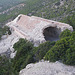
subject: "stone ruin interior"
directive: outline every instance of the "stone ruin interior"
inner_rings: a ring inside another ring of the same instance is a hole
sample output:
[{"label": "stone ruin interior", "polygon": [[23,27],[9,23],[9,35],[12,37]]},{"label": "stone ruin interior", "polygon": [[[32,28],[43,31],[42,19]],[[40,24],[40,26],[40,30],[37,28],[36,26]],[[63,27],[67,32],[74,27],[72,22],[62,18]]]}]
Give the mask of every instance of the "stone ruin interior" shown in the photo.
[{"label": "stone ruin interior", "polygon": [[43,34],[46,41],[55,41],[59,40],[59,35],[61,31],[57,28],[55,27],[48,27],[44,29]]}]

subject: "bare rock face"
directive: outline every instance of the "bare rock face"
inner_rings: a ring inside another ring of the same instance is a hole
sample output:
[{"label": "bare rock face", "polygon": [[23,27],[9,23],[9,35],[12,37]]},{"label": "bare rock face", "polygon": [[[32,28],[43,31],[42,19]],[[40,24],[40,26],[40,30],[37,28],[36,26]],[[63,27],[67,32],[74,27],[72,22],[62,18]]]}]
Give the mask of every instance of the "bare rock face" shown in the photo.
[{"label": "bare rock face", "polygon": [[58,62],[52,63],[50,61],[50,63],[47,61],[42,61],[44,62],[39,62],[35,64],[28,64],[25,69],[21,70],[19,73],[19,75],[75,75],[75,67],[71,66],[67,66],[57,61]]},{"label": "bare rock face", "polygon": [[[12,32],[12,34],[10,35],[6,35],[6,37],[5,37],[1,40],[0,41],[0,54],[1,56],[6,55],[8,57],[14,58],[12,57],[14,57],[16,53],[14,52],[13,45],[18,41],[20,37],[19,36],[14,33],[16,32]],[[13,54],[12,55],[12,53],[13,53]]]},{"label": "bare rock face", "polygon": [[18,17],[11,22],[7,24],[10,28],[14,30],[21,38],[25,38],[30,41],[32,41],[35,45],[36,47],[36,45],[46,41],[48,40],[53,41],[55,41],[59,39],[59,35],[63,30],[68,29],[72,31],[73,31],[72,25],[71,27],[70,25],[63,23],[54,21],[45,19],[39,17],[31,16],[31,17],[24,15],[20,14]]}]

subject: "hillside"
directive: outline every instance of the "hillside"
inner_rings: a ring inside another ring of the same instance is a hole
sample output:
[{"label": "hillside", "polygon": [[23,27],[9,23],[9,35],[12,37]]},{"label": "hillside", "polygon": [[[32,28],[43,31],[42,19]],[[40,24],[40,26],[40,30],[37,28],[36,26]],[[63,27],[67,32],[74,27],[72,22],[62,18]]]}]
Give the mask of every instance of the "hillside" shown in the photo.
[{"label": "hillside", "polygon": [[10,21],[14,19],[17,15],[22,14],[29,15],[30,16],[34,16],[32,15],[44,18],[53,20],[58,21],[64,22],[69,24],[73,26],[74,30],[75,28],[75,24],[74,26],[75,20],[74,22],[75,18],[75,4],[74,6],[75,2],[74,0],[34,0],[36,1],[30,0],[13,0],[13,3],[12,0],[2,0],[0,4],[0,26],[3,26],[5,23]]},{"label": "hillside", "polygon": [[[0,0],[0,75],[75,75],[75,0]],[[64,23],[61,23],[62,22]],[[65,24],[66,23],[68,24]]]},{"label": "hillside", "polygon": [[28,15],[31,16],[36,16],[52,20],[60,21],[66,23],[71,24],[69,25],[73,26],[74,31],[75,29],[75,4],[74,6],[75,2],[74,0],[65,0],[67,1],[63,0],[34,0],[36,1],[30,0],[12,0],[14,1],[10,0],[4,0],[0,1],[0,38],[4,33],[2,28],[5,24],[6,23],[14,19],[17,15],[22,14]]},{"label": "hillside", "polygon": [[0,0],[0,12],[1,12],[5,10],[18,4],[26,0]]},{"label": "hillside", "polygon": [[[6,5],[8,9],[9,6],[10,7],[23,3],[26,5],[22,8],[17,8],[17,11],[15,7],[13,10],[14,11],[9,11],[9,12],[2,15],[3,17],[3,15],[6,16],[7,19],[9,17],[10,18],[15,15],[12,14],[18,15],[20,12],[20,14],[31,15],[29,16],[34,15],[39,16],[44,18],[51,19],[59,21],[63,19],[65,17],[73,15],[75,12],[75,5],[74,7],[75,1],[73,0],[65,0],[67,1],[63,0],[34,0],[36,1],[30,0],[17,0],[19,1],[14,0],[12,4],[12,1],[6,0],[7,1],[1,1],[0,6],[2,3],[2,2],[6,3],[5,4],[2,5],[8,4],[7,3],[11,3],[8,5],[10,6]],[[0,16],[1,17],[1,14]],[[0,20],[1,22],[1,19]]]}]

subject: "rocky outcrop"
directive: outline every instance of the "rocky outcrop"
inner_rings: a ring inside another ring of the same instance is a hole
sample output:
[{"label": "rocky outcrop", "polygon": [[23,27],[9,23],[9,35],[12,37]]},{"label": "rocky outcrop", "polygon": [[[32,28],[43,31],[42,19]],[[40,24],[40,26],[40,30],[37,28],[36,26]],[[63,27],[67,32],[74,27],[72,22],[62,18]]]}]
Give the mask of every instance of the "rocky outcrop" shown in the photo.
[{"label": "rocky outcrop", "polygon": [[38,46],[39,44],[44,42],[48,40],[53,41],[55,41],[59,39],[59,35],[63,30],[68,29],[72,31],[73,31],[73,30],[72,26],[71,26],[67,24],[54,21],[45,19],[39,17],[31,16],[31,17],[24,15],[21,14],[12,21],[6,24],[10,27],[10,28],[12,32],[12,34],[10,35],[3,36],[3,38],[0,42],[0,54],[2,55],[7,54],[5,55],[10,56],[11,53],[11,58],[13,58],[16,53],[17,52],[13,53],[14,51],[13,47],[14,43],[16,43],[19,39],[20,38],[25,38],[30,41],[34,43],[34,46]]},{"label": "rocky outcrop", "polygon": [[44,62],[39,62],[35,64],[28,64],[25,69],[21,70],[19,74],[20,75],[75,75],[75,67],[71,66],[67,66],[57,61],[58,62],[52,63],[50,61],[50,63],[47,61],[42,61]]},{"label": "rocky outcrop", "polygon": [[16,34],[15,35],[15,31],[14,33],[13,31],[11,35],[6,35],[6,37],[1,40],[0,41],[0,54],[1,56],[6,55],[9,59],[9,57],[13,58],[15,56],[16,52],[14,52],[13,45],[18,41],[20,37]]},{"label": "rocky outcrop", "polygon": [[71,27],[69,24],[67,24],[63,23],[50,20],[44,19],[39,17],[31,16],[31,17],[24,15],[20,14],[18,17],[11,22],[7,24],[10,28],[14,30],[21,38],[25,38],[30,41],[32,41],[35,45],[36,47],[36,45],[46,41],[48,40],[53,41],[55,41],[59,39],[58,37],[61,32],[66,29],[68,29],[72,31],[73,31],[72,25]]}]

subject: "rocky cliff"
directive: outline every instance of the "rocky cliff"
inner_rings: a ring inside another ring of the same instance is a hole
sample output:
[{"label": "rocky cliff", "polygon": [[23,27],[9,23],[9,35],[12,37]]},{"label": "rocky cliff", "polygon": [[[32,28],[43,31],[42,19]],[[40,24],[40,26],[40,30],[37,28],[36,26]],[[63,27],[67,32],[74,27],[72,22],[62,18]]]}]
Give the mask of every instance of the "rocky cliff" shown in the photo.
[{"label": "rocky cliff", "polygon": [[18,17],[11,22],[7,24],[10,28],[14,30],[21,38],[25,38],[30,41],[32,41],[35,45],[36,46],[43,42],[50,40],[51,41],[55,41],[59,39],[59,35],[63,30],[68,29],[72,31],[73,31],[72,25],[71,27],[69,24],[67,24],[59,22],[46,19],[40,18],[41,17],[31,16],[32,17],[20,14]]}]

